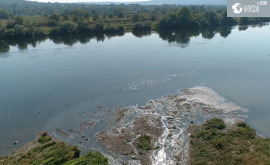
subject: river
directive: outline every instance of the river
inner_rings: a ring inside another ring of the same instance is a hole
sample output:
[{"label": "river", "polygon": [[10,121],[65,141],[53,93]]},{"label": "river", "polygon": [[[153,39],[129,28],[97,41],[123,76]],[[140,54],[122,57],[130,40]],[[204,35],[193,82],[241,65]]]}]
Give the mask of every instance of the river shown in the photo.
[{"label": "river", "polygon": [[[72,38],[59,40],[55,39],[45,39],[31,44],[27,43],[11,44],[8,52],[0,53],[0,154],[7,153],[33,139],[39,131],[46,130],[53,134],[57,128],[64,130],[70,130],[78,127],[84,119],[100,122],[89,134],[93,135],[107,126],[103,121],[111,117],[105,113],[97,115],[103,109],[110,109],[127,106],[138,105],[144,105],[149,99],[156,99],[176,92],[180,90],[197,86],[204,86],[212,89],[228,100],[248,110],[242,114],[247,116],[246,121],[261,134],[265,136],[270,136],[270,51],[269,43],[270,31],[270,25],[244,28],[235,27],[228,31],[206,31],[202,33],[180,33],[160,34],[153,32],[145,36],[128,33],[122,36],[81,39]],[[63,139],[74,144],[80,145],[80,140],[73,136],[73,140]],[[98,147],[94,139],[90,138],[88,147]],[[13,142],[17,140],[19,144],[14,147]]]}]

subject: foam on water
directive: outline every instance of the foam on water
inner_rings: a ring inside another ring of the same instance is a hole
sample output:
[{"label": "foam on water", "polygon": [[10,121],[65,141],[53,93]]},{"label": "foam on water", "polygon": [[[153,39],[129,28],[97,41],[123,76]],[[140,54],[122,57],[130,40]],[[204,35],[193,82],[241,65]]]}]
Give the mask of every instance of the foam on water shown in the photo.
[{"label": "foam on water", "polygon": [[161,83],[165,83],[172,80],[177,79],[185,79],[196,76],[197,74],[196,72],[192,71],[191,72],[181,73],[173,73],[162,77],[158,79],[146,79],[148,80],[142,79],[139,81],[132,82],[125,85],[119,86],[125,90],[139,90],[143,88],[149,87],[153,87]]},{"label": "foam on water", "polygon": [[213,107],[217,109],[222,109],[224,113],[226,113],[234,111],[248,111],[248,110],[242,107],[237,105],[232,102],[227,101],[225,98],[217,94],[214,90],[207,87],[198,86],[198,87],[191,88],[187,90],[184,90],[183,93],[184,96],[188,101],[199,102],[203,103],[207,105],[211,105]]}]

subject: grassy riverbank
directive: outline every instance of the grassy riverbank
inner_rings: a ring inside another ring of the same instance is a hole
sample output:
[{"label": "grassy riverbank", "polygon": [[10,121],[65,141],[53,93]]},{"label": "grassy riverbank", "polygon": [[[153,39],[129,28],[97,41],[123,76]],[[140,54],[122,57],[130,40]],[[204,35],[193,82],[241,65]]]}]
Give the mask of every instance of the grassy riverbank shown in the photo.
[{"label": "grassy riverbank", "polygon": [[[199,165],[208,164],[217,164],[221,165],[236,164],[250,165],[259,164],[270,164],[270,139],[260,137],[256,135],[256,131],[243,122],[226,128],[226,126],[223,120],[219,119],[212,119],[207,121],[202,125],[195,125],[189,128],[189,132],[191,133],[190,140],[190,151],[188,164],[195,164]],[[54,164],[73,165],[108,165],[108,160],[100,153],[91,151],[80,157],[81,151],[75,146],[68,146],[63,142],[53,139],[45,133],[43,132],[32,142],[8,156],[4,156],[0,157],[0,165],[33,165],[42,164],[50,165]],[[150,140],[148,136],[142,136],[139,140],[138,145],[139,147],[147,150],[150,149]]]},{"label": "grassy riverbank", "polygon": [[87,164],[96,165],[108,165],[108,160],[100,153],[91,151],[80,157],[81,151],[75,146],[69,146],[62,142],[51,138],[47,133],[43,132],[32,142],[26,145],[22,148],[15,151],[12,155],[0,157],[0,165],[37,165],[41,164],[46,165],[60,164],[67,165],[89,165]]},{"label": "grassy riverbank", "polygon": [[194,126],[190,129],[191,131],[190,144],[191,148],[190,153],[190,164],[198,164],[196,165],[211,164],[227,165],[234,164],[252,165],[259,164],[270,164],[270,139],[261,138],[256,135],[256,131],[243,122],[229,128],[226,127],[223,120],[219,119],[213,119],[209,120],[201,126]]}]

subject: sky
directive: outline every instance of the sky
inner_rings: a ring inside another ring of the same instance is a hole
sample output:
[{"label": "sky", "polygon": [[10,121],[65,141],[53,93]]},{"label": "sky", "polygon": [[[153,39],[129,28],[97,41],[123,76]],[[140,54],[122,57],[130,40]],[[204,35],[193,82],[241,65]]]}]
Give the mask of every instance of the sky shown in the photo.
[{"label": "sky", "polygon": [[30,1],[45,2],[50,2],[55,3],[53,2],[65,3],[69,3],[84,2],[138,2],[151,1],[149,0],[27,0]]}]

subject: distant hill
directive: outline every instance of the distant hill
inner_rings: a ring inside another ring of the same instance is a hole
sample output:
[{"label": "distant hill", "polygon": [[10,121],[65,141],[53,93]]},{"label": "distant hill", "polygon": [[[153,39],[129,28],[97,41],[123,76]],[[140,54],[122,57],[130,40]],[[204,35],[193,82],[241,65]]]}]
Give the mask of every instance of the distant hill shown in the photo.
[{"label": "distant hill", "polygon": [[[187,5],[226,5],[226,0],[149,0],[151,1],[139,2],[127,2],[123,4],[133,4],[150,5],[155,5],[170,4]],[[0,0],[0,2],[7,4],[18,3],[18,2],[21,3],[28,0]],[[122,4],[119,2],[84,2],[84,4]],[[63,0],[68,2],[70,0]],[[39,0],[35,0],[37,1]],[[88,0],[90,1],[92,0]],[[109,1],[111,0],[107,0]],[[79,0],[78,1],[79,3]]]},{"label": "distant hill", "polygon": [[[128,2],[123,4],[133,4],[150,5],[156,5],[169,4],[188,5],[226,5],[226,0],[150,0],[152,1],[138,2]],[[121,3],[113,2],[95,2],[95,4],[119,4]],[[90,4],[92,3],[90,2],[89,2]]]},{"label": "distant hill", "polygon": [[141,4],[153,4],[151,5],[156,4],[158,5],[163,4],[175,4],[192,5],[198,5],[202,4],[209,5],[226,5],[226,0],[153,0],[148,2],[144,2]]}]

